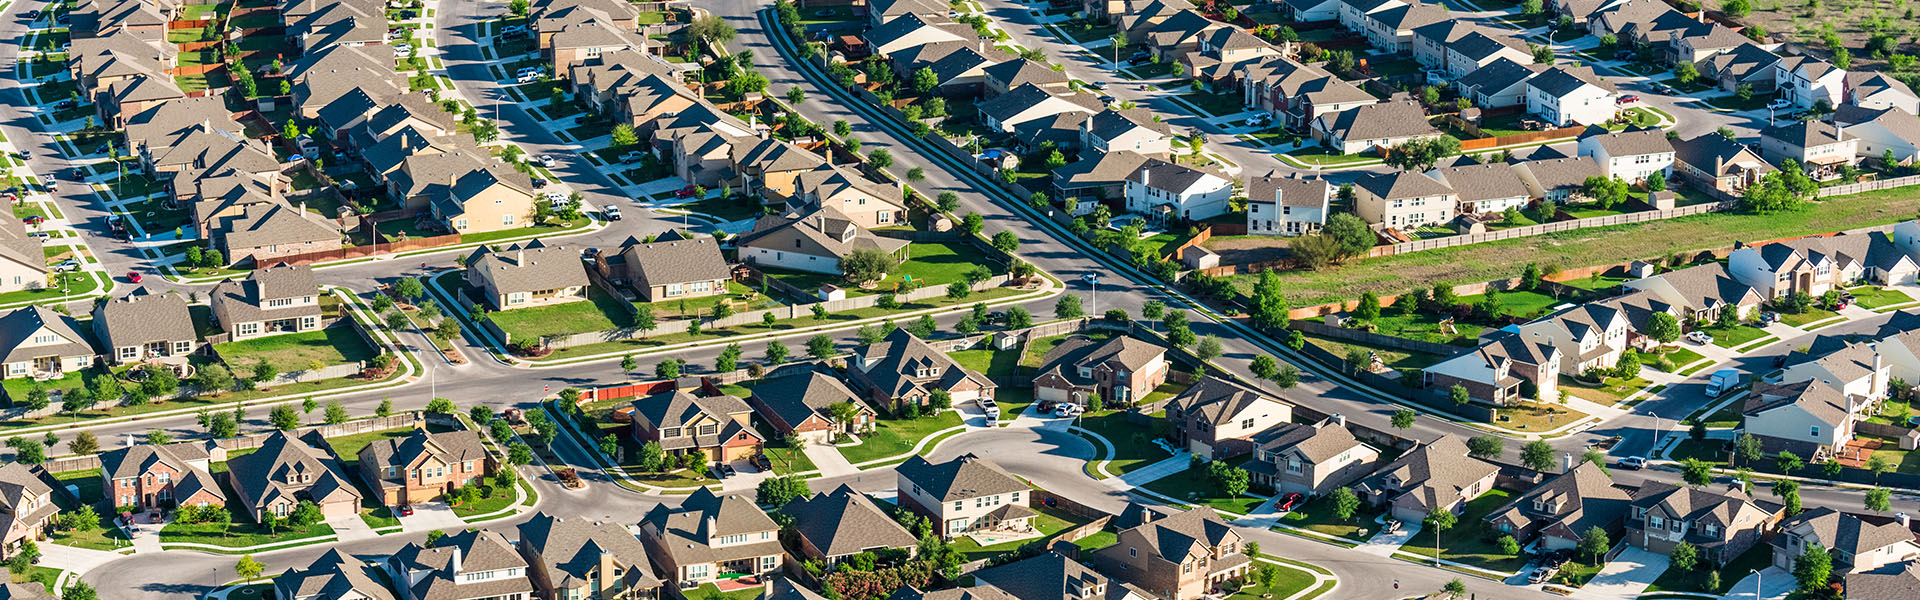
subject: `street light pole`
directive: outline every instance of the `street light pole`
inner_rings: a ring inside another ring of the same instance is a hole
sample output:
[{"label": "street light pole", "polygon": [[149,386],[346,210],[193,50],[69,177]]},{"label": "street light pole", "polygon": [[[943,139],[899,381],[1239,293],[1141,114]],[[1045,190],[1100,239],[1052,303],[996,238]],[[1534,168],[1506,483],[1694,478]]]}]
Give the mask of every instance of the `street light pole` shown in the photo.
[{"label": "street light pole", "polygon": [[1763,580],[1763,574],[1757,569],[1753,569],[1749,571],[1756,576],[1755,600],[1760,600],[1762,586],[1761,584]]}]

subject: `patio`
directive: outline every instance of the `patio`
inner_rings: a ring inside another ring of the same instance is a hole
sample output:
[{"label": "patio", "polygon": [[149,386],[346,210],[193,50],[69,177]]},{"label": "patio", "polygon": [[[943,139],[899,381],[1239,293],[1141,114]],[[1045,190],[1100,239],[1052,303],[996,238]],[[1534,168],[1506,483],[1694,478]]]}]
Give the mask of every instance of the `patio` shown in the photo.
[{"label": "patio", "polygon": [[1044,533],[1032,526],[1030,518],[1001,523],[988,528],[968,532],[966,536],[982,547],[1042,537]]}]

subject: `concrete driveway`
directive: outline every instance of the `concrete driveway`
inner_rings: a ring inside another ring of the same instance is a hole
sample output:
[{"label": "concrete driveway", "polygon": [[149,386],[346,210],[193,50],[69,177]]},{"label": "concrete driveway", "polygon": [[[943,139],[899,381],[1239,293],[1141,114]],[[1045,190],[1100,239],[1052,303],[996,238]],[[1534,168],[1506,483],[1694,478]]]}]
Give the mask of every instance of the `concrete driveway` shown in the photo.
[{"label": "concrete driveway", "polygon": [[1593,579],[1571,595],[1579,600],[1632,600],[1669,568],[1670,557],[1635,547],[1628,547],[1604,567]]},{"label": "concrete driveway", "polygon": [[[1731,587],[1727,594],[1723,596],[1723,600],[1781,600],[1794,590],[1797,584],[1792,574],[1783,569],[1771,566],[1756,575],[1749,573]],[[1758,590],[1758,599],[1756,599],[1756,590]]]},{"label": "concrete driveway", "polygon": [[416,532],[436,530],[455,532],[465,527],[465,522],[457,516],[450,506],[443,502],[429,502],[412,505],[414,515],[399,517],[405,532]]}]

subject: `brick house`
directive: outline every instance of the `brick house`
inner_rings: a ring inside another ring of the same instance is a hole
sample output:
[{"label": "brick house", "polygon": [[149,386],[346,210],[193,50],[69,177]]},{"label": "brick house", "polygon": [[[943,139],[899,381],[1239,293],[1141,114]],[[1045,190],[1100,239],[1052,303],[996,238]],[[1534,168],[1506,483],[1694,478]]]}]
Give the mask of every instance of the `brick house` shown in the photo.
[{"label": "brick house", "polygon": [[1772,504],[1762,504],[1735,486],[1719,491],[1647,481],[1637,490],[1626,523],[1626,543],[1665,555],[1683,540],[1697,548],[1701,559],[1711,564],[1723,566],[1762,542],[1767,533],[1783,516],[1784,506]]},{"label": "brick house", "polygon": [[483,478],[498,469],[498,463],[489,455],[476,432],[467,430],[436,433],[418,427],[405,437],[380,440],[363,447],[358,454],[359,476],[379,495],[382,504],[396,506],[430,501],[455,491],[477,478]]},{"label": "brick house", "polygon": [[1153,518],[1151,510],[1140,513],[1146,522],[1118,533],[1117,542],[1094,553],[1093,562],[1100,571],[1159,596],[1173,600],[1190,600],[1211,592],[1223,581],[1240,579],[1250,571],[1251,560],[1243,551],[1241,536],[1211,510],[1203,508],[1165,517]]},{"label": "brick house", "polygon": [[1253,436],[1274,426],[1291,421],[1292,407],[1269,397],[1257,390],[1226,379],[1207,377],[1168,401],[1165,407],[1165,417],[1171,426],[1171,436],[1175,444],[1205,458],[1216,459],[1247,454],[1253,451]]},{"label": "brick house", "polygon": [[763,575],[779,570],[786,552],[778,539],[779,525],[743,495],[720,497],[703,487],[697,489],[676,507],[666,504],[656,505],[640,522],[640,538],[669,583],[682,588],[689,588],[720,579],[727,574]]},{"label": "brick house", "polygon": [[683,390],[657,394],[635,401],[631,433],[640,442],[657,442],[669,455],[682,455],[697,451],[704,452],[709,462],[727,462],[747,459],[759,454],[764,441],[751,423],[752,408],[739,398],[724,395],[710,396],[696,396]]},{"label": "brick house", "polygon": [[1513,536],[1524,544],[1538,542],[1546,550],[1575,549],[1583,535],[1595,526],[1614,534],[1627,513],[1631,498],[1627,491],[1615,486],[1604,468],[1591,462],[1582,461],[1579,465],[1536,486],[1488,515],[1488,521],[1496,531]]},{"label": "brick house", "polygon": [[1346,428],[1344,416],[1337,415],[1313,424],[1282,423],[1254,437],[1255,459],[1242,466],[1249,471],[1253,481],[1270,487],[1277,493],[1301,493],[1310,496],[1323,495],[1335,488],[1344,487],[1369,473],[1379,455],[1379,451],[1360,441]]},{"label": "brick house", "polygon": [[1361,499],[1375,506],[1389,506],[1393,517],[1408,522],[1420,522],[1435,508],[1446,508],[1457,514],[1463,511],[1468,501],[1491,490],[1499,470],[1498,466],[1468,456],[1466,444],[1456,437],[1444,435],[1408,451],[1353,487]]},{"label": "brick house", "polygon": [[1072,336],[1046,354],[1033,384],[1036,399],[1043,402],[1068,402],[1086,406],[1088,397],[1097,395],[1107,407],[1128,406],[1144,398],[1165,381],[1171,367],[1165,356],[1166,349],[1156,344],[1128,336],[1119,336],[1102,343],[1083,336]]},{"label": "brick house", "polygon": [[[794,434],[812,443],[827,443],[837,434],[853,435],[873,429],[877,413],[836,377],[816,371],[802,376],[769,379],[754,387],[748,401],[765,422],[781,435]],[[833,404],[852,403],[857,414],[849,423],[834,422],[831,411]]]},{"label": "brick house", "polygon": [[895,408],[909,402],[925,405],[934,389],[947,390],[953,404],[993,398],[996,385],[987,377],[960,365],[947,355],[905,330],[897,328],[880,341],[857,348],[848,363],[848,375],[856,390],[865,394],[873,405]]},{"label": "brick house", "polygon": [[[167,509],[177,506],[207,505],[224,507],[226,500],[224,492],[208,471],[209,460],[215,458],[224,461],[226,450],[192,443],[162,445],[142,444],[114,450],[101,454],[103,494],[117,507],[135,507],[141,510]],[[209,447],[215,455],[210,457]]]}]

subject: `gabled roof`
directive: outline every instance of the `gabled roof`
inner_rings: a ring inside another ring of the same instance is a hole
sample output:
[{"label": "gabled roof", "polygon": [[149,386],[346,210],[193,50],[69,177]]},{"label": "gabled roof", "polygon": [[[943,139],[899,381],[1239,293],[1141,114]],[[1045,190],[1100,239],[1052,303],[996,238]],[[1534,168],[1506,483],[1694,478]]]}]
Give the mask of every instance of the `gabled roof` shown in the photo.
[{"label": "gabled roof", "polygon": [[[506,538],[497,532],[484,529],[471,529],[447,535],[436,542],[432,549],[410,542],[387,559],[394,571],[428,571],[415,582],[408,595],[417,600],[461,600],[490,597],[519,593],[530,595],[533,591],[532,582],[524,574],[527,564]],[[455,578],[465,573],[501,570],[518,567],[523,574],[515,577],[500,577],[478,582],[459,581]]]},{"label": "gabled roof", "polygon": [[[47,592],[43,584],[39,582],[33,582],[19,583],[7,582],[0,584],[0,600],[56,600],[55,596]],[[374,600],[387,600],[377,598]]]},{"label": "gabled roof", "polygon": [[723,424],[731,422],[733,415],[751,413],[751,407],[739,398],[725,395],[713,396],[697,396],[684,390],[676,390],[639,399],[633,402],[635,418],[644,419],[646,423],[656,428],[666,428],[683,427],[699,418],[704,417]]},{"label": "gabled roof", "polygon": [[914,392],[932,389],[950,389],[964,381],[971,381],[984,388],[995,387],[990,379],[959,364],[946,354],[937,350],[905,329],[896,328],[880,341],[860,347],[854,352],[859,361],[857,368],[869,384],[877,388],[888,398],[902,398],[911,396]]},{"label": "gabled roof", "polygon": [[1234,420],[1249,410],[1261,410],[1261,405],[1266,404],[1282,407],[1287,406],[1258,390],[1224,378],[1207,376],[1167,402],[1166,409],[1216,425]]},{"label": "gabled roof", "polygon": [[1157,158],[1149,158],[1125,180],[1150,188],[1163,191],[1176,197],[1192,192],[1203,193],[1232,186],[1231,182],[1224,178],[1205,171]]},{"label": "gabled roof", "polygon": [[1355,181],[1354,185],[1384,200],[1388,200],[1453,194],[1454,190],[1446,184],[1420,173],[1404,171],[1397,171],[1392,173],[1378,174],[1370,174]]},{"label": "gabled roof", "polygon": [[[1895,137],[1910,144],[1920,145],[1920,119],[1896,107],[1890,107],[1879,110],[1873,110],[1851,105],[1840,106],[1834,116],[1834,121],[1850,129],[1857,128],[1868,124],[1877,125],[1885,129]],[[1856,133],[1849,133],[1858,137]]]},{"label": "gabled roof", "polygon": [[[703,486],[695,490],[677,507],[661,503],[648,512],[642,522],[643,527],[651,528],[658,536],[674,564],[717,563],[751,557],[778,555],[783,552],[782,544],[772,535],[781,527],[743,495],[718,496]],[[748,543],[712,547],[708,545],[709,540],[729,535],[748,535]],[[764,541],[755,541],[755,534],[769,533]]]},{"label": "gabled roof", "polygon": [[1743,80],[1769,73],[1771,68],[1781,60],[1779,56],[1754,43],[1748,42],[1736,46],[1730,51],[1719,53],[1699,61],[1697,65],[1701,74],[1710,78],[1729,76],[1737,80]]},{"label": "gabled roof", "polygon": [[229,279],[217,284],[209,296],[209,301],[241,319],[235,322],[248,322],[260,320],[258,316],[271,315],[278,319],[299,315],[320,315],[318,305],[300,305],[284,308],[266,309],[267,300],[313,296],[320,293],[310,267],[303,265],[280,265],[274,267],[252,271],[243,279]]},{"label": "gabled roof", "polygon": [[[1577,539],[1592,527],[1610,529],[1628,514],[1632,499],[1627,492],[1614,486],[1603,466],[1583,460],[1570,470],[1550,478],[1489,514],[1489,520],[1503,520],[1521,528],[1540,521],[1539,534],[1568,539]],[[1543,504],[1547,511],[1536,510],[1535,502]]]},{"label": "gabled roof", "polygon": [[386,467],[406,467],[417,465],[429,456],[449,464],[457,465],[469,461],[486,461],[489,456],[477,433],[471,430],[461,430],[435,433],[422,428],[417,428],[404,436],[379,440],[363,447],[359,458],[373,467],[374,472],[383,472]]},{"label": "gabled roof", "polygon": [[324,443],[324,439],[312,432],[299,438],[281,430],[272,434],[254,452],[228,459],[228,482],[235,490],[244,506],[258,512],[276,501],[296,502],[309,499],[319,504],[331,500],[350,499],[357,502],[361,494],[342,472],[338,463],[328,452],[315,447],[315,443]]},{"label": "gabled roof", "polygon": [[966,453],[946,462],[935,464],[920,456],[913,456],[896,468],[899,478],[912,484],[928,496],[940,502],[949,502],[994,495],[1028,491],[1029,486],[993,462],[971,453]]},{"label": "gabled roof", "polygon": [[1530,190],[1516,168],[1506,163],[1485,164],[1449,167],[1435,170],[1436,179],[1455,191],[1460,202],[1470,202],[1530,196]]},{"label": "gabled roof", "polygon": [[1001,82],[1009,89],[1025,84],[1045,85],[1066,83],[1069,77],[1062,71],[1058,71],[1045,64],[1024,58],[997,63],[984,69],[986,76]]},{"label": "gabled roof", "polygon": [[1915,97],[1914,93],[1904,82],[1883,72],[1871,71],[1849,71],[1846,76],[1846,85],[1852,98],[1857,101],[1862,98],[1866,98],[1885,93],[1899,94],[1908,97]]},{"label": "gabled roof", "polygon": [[475,250],[464,262],[467,268],[487,274],[498,292],[504,294],[588,286],[589,282],[577,249],[565,245],[547,246],[530,243],[524,247],[517,244],[497,250],[483,245]]},{"label": "gabled roof", "polygon": [[289,569],[273,579],[274,588],[290,591],[297,598],[313,598],[319,600],[333,600],[364,597],[373,600],[395,600],[394,594],[380,582],[385,579],[377,569],[336,549],[330,550],[301,569]]},{"label": "gabled roof", "polygon": [[1837,123],[1812,120],[1794,120],[1781,125],[1770,126],[1761,130],[1760,134],[1763,139],[1774,139],[1801,148],[1809,148],[1857,139],[1855,135],[1847,132]]},{"label": "gabled roof", "polygon": [[1153,596],[1128,583],[1110,578],[1094,569],[1054,552],[1048,552],[1043,554],[974,572],[977,584],[1001,590],[1021,600],[1118,600],[1130,597],[1145,599]]},{"label": "gabled roof", "polygon": [[839,259],[858,249],[872,248],[891,254],[910,244],[907,240],[876,236],[833,207],[822,207],[807,214],[767,215],[756,220],[752,229],[735,239],[736,246],[743,248],[754,247],[776,248],[788,252]]},{"label": "gabled roof", "polygon": [[613,573],[598,572],[604,557],[610,557],[624,584],[624,590],[658,588],[663,582],[655,573],[655,568],[646,548],[624,525],[614,522],[591,522],[584,518],[563,519],[542,511],[518,526],[520,548],[542,559],[546,572],[546,579],[553,588],[560,589],[581,587],[598,578],[613,577]]},{"label": "gabled roof", "polygon": [[1118,151],[1120,152],[1098,153],[1053,170],[1054,185],[1063,189],[1120,184],[1150,158],[1132,151]]},{"label": "gabled roof", "polygon": [[626,245],[619,253],[626,266],[626,274],[639,286],[648,288],[652,286],[699,281],[725,281],[731,278],[732,271],[720,251],[717,241],[711,238],[696,238]]},{"label": "gabled roof", "polygon": [[1052,98],[1059,98],[1085,109],[1089,113],[1094,113],[1104,108],[1096,99],[1077,93],[1058,94],[1032,84],[1023,84],[977,105],[981,114],[1003,122]]},{"label": "gabled roof", "polygon": [[1907,600],[1920,597],[1920,561],[1908,561],[1888,567],[1867,572],[1846,575],[1845,588],[1848,600]]},{"label": "gabled roof", "polygon": [[1592,86],[1608,92],[1618,91],[1611,83],[1607,82],[1587,67],[1554,66],[1548,68],[1527,81],[1528,85],[1554,97],[1563,97],[1585,86]]},{"label": "gabled roof", "polygon": [[110,354],[116,348],[140,345],[157,341],[194,341],[197,337],[186,300],[178,294],[168,293],[155,294],[140,286],[124,297],[98,303],[92,313],[97,330],[104,330],[104,339],[100,340]]},{"label": "gabled roof", "polygon": [[1773,166],[1744,145],[1713,132],[1708,132],[1690,139],[1672,141],[1676,160],[1715,177],[1727,175],[1728,167],[1743,165],[1763,172],[1776,170]]},{"label": "gabled roof", "polygon": [[[78,331],[72,318],[39,305],[33,305],[12,310],[0,317],[0,348],[5,350],[5,356],[0,358],[0,362],[9,363],[28,361],[44,356],[91,356],[95,353],[87,338]],[[55,343],[24,346],[32,340],[34,335],[44,329],[60,338]]]},{"label": "gabled roof", "polygon": [[1793,383],[1762,383],[1755,388],[1742,407],[1742,415],[1751,418],[1785,406],[1797,406],[1830,426],[1837,426],[1846,420],[1850,412],[1850,398],[1838,389],[1816,380],[1805,380]]},{"label": "gabled roof", "polygon": [[1268,454],[1297,452],[1305,461],[1316,464],[1327,463],[1343,453],[1365,445],[1345,427],[1331,418],[1313,424],[1283,423],[1256,435],[1253,440],[1257,447]]},{"label": "gabled roof", "polygon": [[1117,336],[1104,342],[1097,342],[1084,336],[1076,335],[1065,340],[1046,353],[1041,362],[1037,377],[1051,373],[1056,374],[1078,385],[1091,385],[1091,379],[1080,377],[1078,369],[1110,365],[1123,372],[1137,372],[1156,360],[1163,359],[1166,349],[1154,343],[1125,335]]},{"label": "gabled roof", "polygon": [[[1130,540],[1136,536],[1146,546],[1139,548],[1143,554],[1173,563],[1184,563],[1190,556],[1203,555],[1211,557],[1212,549],[1228,541],[1235,534],[1230,526],[1210,509],[1201,508],[1189,510],[1153,520],[1118,533],[1121,540]],[[1245,555],[1236,553],[1239,558],[1245,560]],[[1222,556],[1221,561],[1231,560]]]},{"label": "gabled roof", "polygon": [[1583,146],[1590,140],[1606,151],[1609,156],[1615,158],[1638,155],[1668,153],[1674,152],[1672,141],[1665,136],[1665,131],[1657,128],[1593,134],[1581,137],[1580,141]]},{"label": "gabled roof", "polygon": [[1320,115],[1316,121],[1318,128],[1340,134],[1344,140],[1369,140],[1438,135],[1439,131],[1430,124],[1424,111],[1418,103],[1410,101],[1393,102],[1389,101],[1363,105],[1331,115]]},{"label": "gabled roof", "polygon": [[[1413,495],[1425,508],[1448,506],[1467,500],[1463,495],[1466,487],[1496,474],[1499,470],[1497,466],[1468,456],[1464,442],[1450,435],[1444,435],[1434,440],[1417,446],[1377,471],[1359,485],[1380,493],[1392,493],[1398,491]],[[1388,479],[1398,480],[1398,486],[1389,485]]]},{"label": "gabled roof", "polygon": [[1493,61],[1464,75],[1455,82],[1461,89],[1473,89],[1485,94],[1495,94],[1506,90],[1522,83],[1545,70],[1545,65],[1523,64],[1504,57]]},{"label": "gabled roof", "polygon": [[882,548],[896,549],[913,547],[919,541],[865,495],[855,491],[843,483],[831,493],[793,499],[779,510],[792,518],[795,532],[827,557],[839,557]]},{"label": "gabled roof", "polygon": [[1527,183],[1535,196],[1540,197],[1551,191],[1579,187],[1590,177],[1605,176],[1601,165],[1591,157],[1576,157],[1533,160],[1513,164],[1515,170]]},{"label": "gabled roof", "polygon": [[[1850,513],[1843,513],[1828,507],[1812,507],[1780,524],[1781,532],[1800,534],[1803,542],[1819,544],[1829,549],[1842,552],[1849,556],[1857,556],[1901,543],[1914,543],[1915,535],[1896,521],[1875,519],[1872,523]],[[1785,545],[1791,536],[1779,535],[1774,538],[1774,545]]]},{"label": "gabled roof", "polygon": [[797,426],[808,418],[816,415],[825,420],[831,420],[829,406],[850,401],[862,412],[873,413],[872,409],[842,382],[837,377],[817,371],[810,371],[803,376],[781,377],[768,379],[752,388],[752,397],[790,427]]},{"label": "gabled roof", "polygon": [[1297,172],[1281,177],[1277,172],[1251,179],[1247,183],[1247,195],[1249,203],[1269,203],[1276,202],[1281,206],[1320,208],[1324,209],[1329,203],[1333,188],[1325,179],[1317,177],[1300,177]]}]

